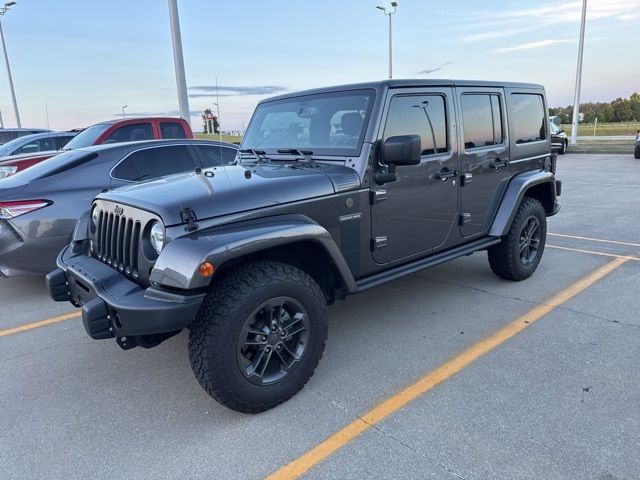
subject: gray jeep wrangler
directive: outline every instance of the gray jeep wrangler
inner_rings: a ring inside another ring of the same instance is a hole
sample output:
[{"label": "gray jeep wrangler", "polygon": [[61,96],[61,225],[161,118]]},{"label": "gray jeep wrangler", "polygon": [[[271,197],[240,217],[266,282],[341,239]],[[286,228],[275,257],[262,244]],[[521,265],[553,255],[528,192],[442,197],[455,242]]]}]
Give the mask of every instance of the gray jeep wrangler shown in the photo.
[{"label": "gray jeep wrangler", "polygon": [[84,326],[93,339],[115,338],[121,348],[152,347],[188,327],[190,360],[194,374],[206,392],[225,405],[241,412],[261,412],[284,402],[302,388],[317,367],[327,339],[327,306],[336,300],[449,260],[486,249],[492,271],[505,279],[519,281],[532,275],[541,260],[546,240],[546,217],[557,213],[561,183],[555,179],[544,87],[537,85],[494,82],[393,80],[287,94],[258,103],[234,164],[169,177],[100,194],[77,225],[72,242],[58,257],[58,269],[46,276],[51,298],[81,306]]}]

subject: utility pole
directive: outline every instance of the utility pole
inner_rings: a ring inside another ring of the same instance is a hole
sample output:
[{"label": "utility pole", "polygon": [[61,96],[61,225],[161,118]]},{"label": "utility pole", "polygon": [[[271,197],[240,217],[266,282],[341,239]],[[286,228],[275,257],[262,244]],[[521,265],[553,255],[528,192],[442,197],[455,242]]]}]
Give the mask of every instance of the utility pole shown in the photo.
[{"label": "utility pole", "polygon": [[217,119],[219,125],[218,127],[219,133],[219,141],[222,142],[221,127],[220,111],[219,100],[218,81],[217,76],[215,77],[216,95]]},{"label": "utility pole", "polygon": [[580,33],[578,55],[576,78],[574,101],[573,111],[572,126],[570,145],[576,146],[578,128],[579,116],[580,94],[582,74],[583,54],[586,17],[587,0],[583,0]]},{"label": "utility pole", "polygon": [[177,0],[168,0],[173,49],[174,62],[180,115],[190,124],[190,115],[183,55]]},{"label": "utility pole", "polygon": [[[8,55],[1,23],[0,21],[0,37],[2,45],[7,72],[8,80],[17,126],[19,128],[21,128],[21,122],[19,114],[13,81],[12,77]],[[3,16],[9,11],[10,7],[14,6],[17,2],[14,1],[5,3],[4,6],[0,10],[0,15]]]},{"label": "utility pole", "polygon": [[388,16],[388,61],[389,79],[392,79],[392,15],[396,13],[397,7],[398,6],[397,2],[393,1],[391,5],[394,9],[388,13],[386,7],[378,6],[376,8],[382,11],[384,15]]}]

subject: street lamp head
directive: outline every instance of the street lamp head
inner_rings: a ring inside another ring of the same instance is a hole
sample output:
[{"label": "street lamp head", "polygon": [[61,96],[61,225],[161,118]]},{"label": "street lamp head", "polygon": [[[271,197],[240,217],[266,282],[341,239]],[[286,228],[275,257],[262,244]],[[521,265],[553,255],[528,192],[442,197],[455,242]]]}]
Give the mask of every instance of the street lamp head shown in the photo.
[{"label": "street lamp head", "polygon": [[385,12],[386,12],[386,8],[381,6],[376,6],[376,8]]},{"label": "street lamp head", "polygon": [[8,2],[3,5],[7,8],[9,8],[17,4],[17,2],[13,1],[9,2]]},{"label": "street lamp head", "polygon": [[393,1],[392,3],[391,1],[391,6],[395,8],[398,6],[397,2]]}]

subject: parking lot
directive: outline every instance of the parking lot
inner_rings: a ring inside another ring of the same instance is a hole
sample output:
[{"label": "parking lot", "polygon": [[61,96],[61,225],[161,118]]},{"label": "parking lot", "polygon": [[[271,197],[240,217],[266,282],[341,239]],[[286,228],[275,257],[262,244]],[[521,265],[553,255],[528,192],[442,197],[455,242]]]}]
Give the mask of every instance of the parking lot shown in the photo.
[{"label": "parking lot", "polygon": [[527,281],[512,284],[491,274],[484,252],[462,258],[350,298],[331,307],[329,339],[323,360],[307,387],[287,403],[260,415],[243,415],[224,408],[204,393],[190,371],[184,332],[151,350],[122,351],[114,341],[93,341],[86,336],[79,316],[70,306],[49,301],[42,279],[0,279],[0,478],[262,478],[275,472],[274,479],[304,474],[308,478],[394,478],[479,479],[495,478],[640,479],[640,320],[637,313],[640,306],[640,163],[630,155],[567,155],[559,159],[558,177],[564,181],[561,212],[550,220],[547,248],[537,273]]}]

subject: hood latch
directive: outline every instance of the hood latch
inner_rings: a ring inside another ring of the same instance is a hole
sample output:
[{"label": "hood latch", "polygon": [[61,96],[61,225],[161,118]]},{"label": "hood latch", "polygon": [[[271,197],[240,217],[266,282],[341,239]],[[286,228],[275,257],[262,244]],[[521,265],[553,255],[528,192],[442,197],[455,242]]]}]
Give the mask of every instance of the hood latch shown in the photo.
[{"label": "hood latch", "polygon": [[186,232],[191,232],[197,230],[198,226],[196,222],[197,218],[194,211],[189,207],[182,207],[180,213],[181,221],[186,224],[184,228]]}]

